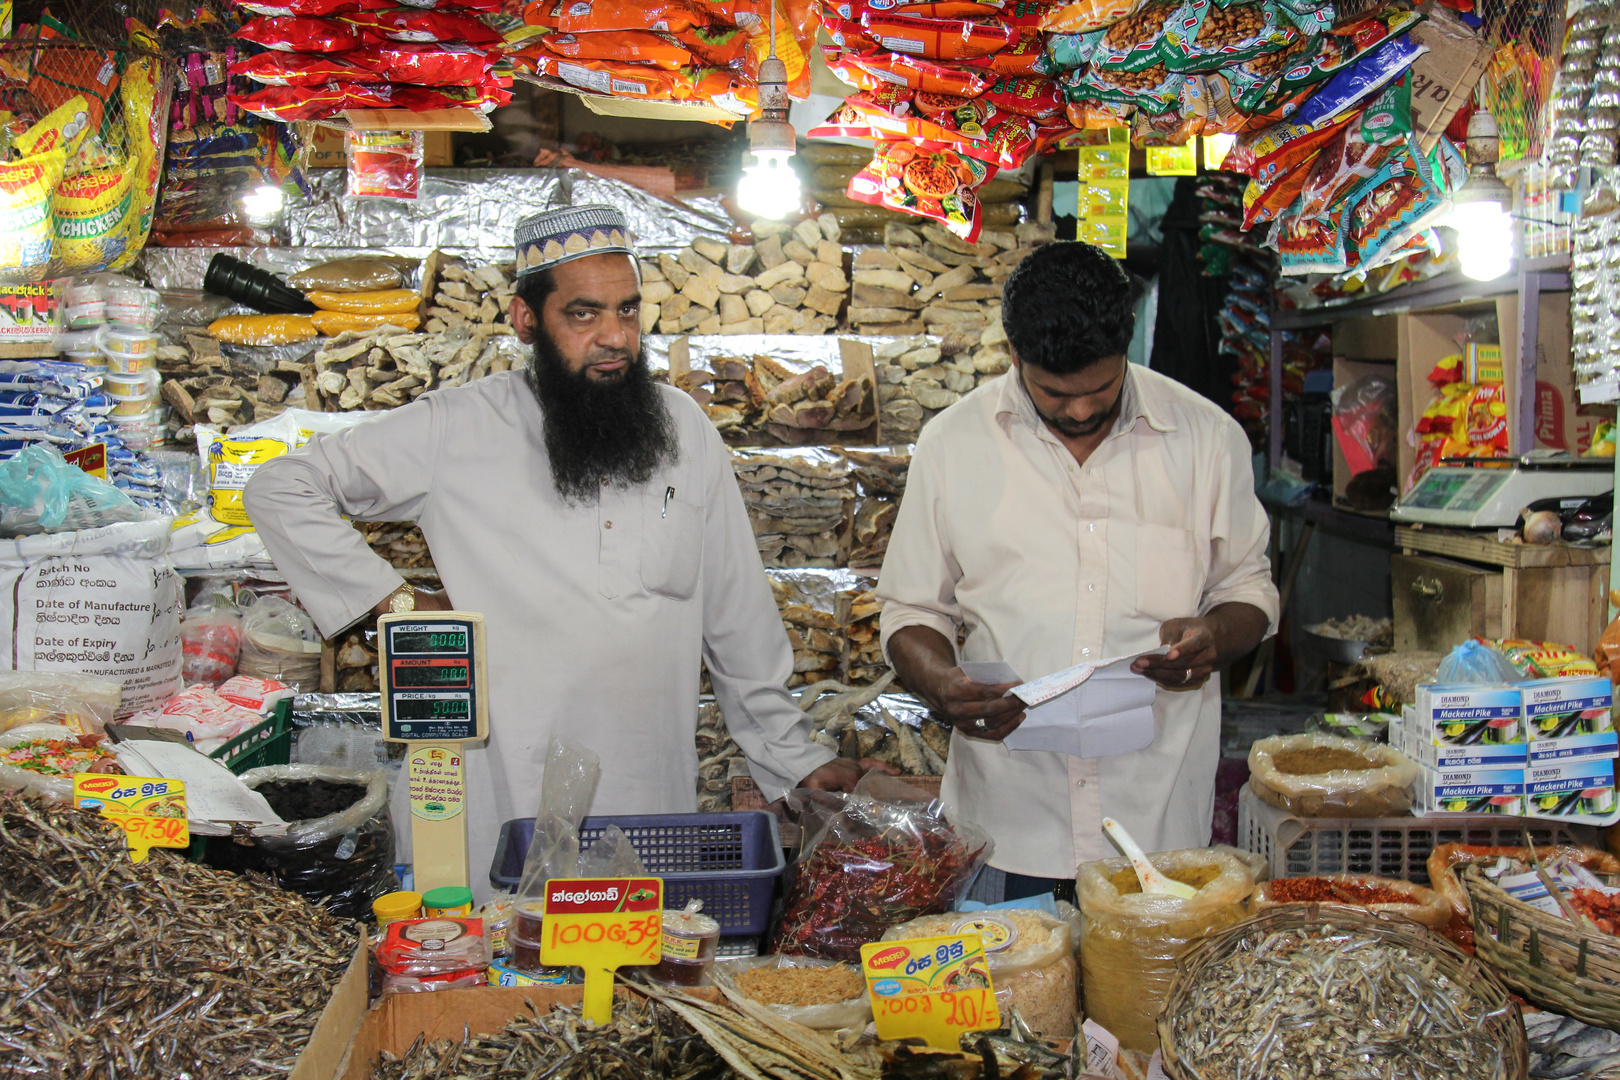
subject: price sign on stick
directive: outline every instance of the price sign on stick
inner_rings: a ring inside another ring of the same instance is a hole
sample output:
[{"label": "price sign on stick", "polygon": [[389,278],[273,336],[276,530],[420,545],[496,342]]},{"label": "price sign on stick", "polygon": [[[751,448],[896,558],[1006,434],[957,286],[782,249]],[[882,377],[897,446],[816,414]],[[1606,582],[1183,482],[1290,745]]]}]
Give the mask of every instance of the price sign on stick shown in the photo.
[{"label": "price sign on stick", "polygon": [[74,775],[74,802],[80,808],[100,809],[102,816],[123,828],[132,863],[144,863],[151,847],[186,848],[191,844],[183,782],[164,778],[149,778],[93,773],[80,773]]},{"label": "price sign on stick", "polygon": [[1001,1027],[982,939],[977,933],[865,944],[861,948],[862,964],[879,1037],[886,1040],[920,1037],[937,1050],[956,1051],[963,1033]]},{"label": "price sign on stick", "polygon": [[620,966],[647,966],[661,962],[663,886],[660,878],[553,878],[546,885],[541,943],[541,962],[548,966],[581,966],[585,978],[582,1014],[599,1025],[611,1022],[613,995],[613,971]]}]

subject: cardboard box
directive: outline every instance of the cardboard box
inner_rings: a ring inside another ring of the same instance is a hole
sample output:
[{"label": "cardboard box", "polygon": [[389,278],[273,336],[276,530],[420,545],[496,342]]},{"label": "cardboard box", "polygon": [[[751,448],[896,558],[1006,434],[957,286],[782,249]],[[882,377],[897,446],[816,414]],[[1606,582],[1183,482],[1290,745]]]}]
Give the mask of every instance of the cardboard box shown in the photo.
[{"label": "cardboard box", "polygon": [[[467,988],[426,993],[387,994],[351,1028],[352,1040],[324,1061],[326,1071],[309,1073],[310,1080],[369,1080],[378,1057],[384,1050],[395,1056],[403,1055],[419,1036],[431,1041],[462,1038],[464,1030],[476,1035],[496,1031],[517,1016],[527,1014],[531,1003],[536,1013],[543,1015],[559,1004],[578,1005],[583,997],[582,985]],[[685,991],[710,1002],[718,1001],[718,992],[710,987]],[[622,986],[617,989],[618,999],[628,999],[634,991]],[[306,1080],[295,1071],[294,1080]]]},{"label": "cardboard box", "polygon": [[1620,755],[1620,738],[1613,730],[1602,734],[1578,735],[1564,738],[1532,740],[1528,745],[1529,763],[1534,765],[1568,761],[1583,761],[1613,759]]},{"label": "cardboard box", "polygon": [[369,993],[369,943],[362,937],[351,963],[323,1010],[315,1028],[289,1075],[289,1080],[331,1080],[352,1038],[367,1012]]},{"label": "cardboard box", "polygon": [[1526,813],[1535,817],[1569,819],[1592,823],[1608,818],[1616,812],[1615,773],[1613,759],[1575,761],[1546,766],[1534,766],[1527,772],[1525,781]]},{"label": "cardboard box", "polygon": [[1411,68],[1411,109],[1413,129],[1426,153],[1432,150],[1452,118],[1466,103],[1485,69],[1494,50],[1494,44],[1488,37],[1473,30],[1449,9],[1436,5],[1428,12],[1428,18],[1410,31],[1412,41],[1427,46],[1428,51],[1416,59]]},{"label": "cardboard box", "polygon": [[1463,746],[1521,744],[1525,742],[1522,696],[1518,686],[1469,684],[1430,684],[1417,687],[1413,729],[1407,738],[1440,746]]},{"label": "cardboard box", "polygon": [[1492,768],[1478,769],[1434,769],[1422,767],[1416,785],[1415,811],[1424,814],[1450,814],[1523,816],[1525,802],[1525,770]]},{"label": "cardboard box", "polygon": [[1570,293],[1543,292],[1539,300],[1536,384],[1533,423],[1535,447],[1555,449],[1579,455],[1590,450],[1593,433],[1600,422],[1614,417],[1614,405],[1585,405],[1580,402],[1574,383],[1571,361]]},{"label": "cardboard box", "polygon": [[1540,739],[1566,739],[1573,736],[1614,732],[1612,685],[1607,676],[1577,676],[1569,677],[1527,680],[1518,684],[1523,702],[1527,737],[1533,741]]}]

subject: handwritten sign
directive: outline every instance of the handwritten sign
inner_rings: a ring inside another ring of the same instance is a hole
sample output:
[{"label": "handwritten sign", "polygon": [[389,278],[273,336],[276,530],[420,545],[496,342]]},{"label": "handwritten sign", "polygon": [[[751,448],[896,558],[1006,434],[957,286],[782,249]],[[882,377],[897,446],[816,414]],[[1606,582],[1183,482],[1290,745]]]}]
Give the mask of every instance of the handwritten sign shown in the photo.
[{"label": "handwritten sign", "polygon": [[959,1050],[960,1036],[967,1032],[994,1029],[1001,1025],[982,939],[977,933],[864,944],[861,948],[862,964],[879,1037],[885,1040],[921,1037],[933,1048],[949,1051]]},{"label": "handwritten sign", "polygon": [[80,772],[74,776],[74,802],[80,808],[99,809],[103,817],[124,828],[127,848],[132,862],[143,863],[152,847],[185,848],[191,844],[183,781],[162,778],[149,778]]},{"label": "handwritten sign", "polygon": [[541,940],[541,962],[548,966],[578,966],[584,970],[585,984],[582,1015],[599,1024],[611,1023],[613,972],[617,967],[656,965],[661,959],[663,884],[659,878],[557,878],[547,882]]}]

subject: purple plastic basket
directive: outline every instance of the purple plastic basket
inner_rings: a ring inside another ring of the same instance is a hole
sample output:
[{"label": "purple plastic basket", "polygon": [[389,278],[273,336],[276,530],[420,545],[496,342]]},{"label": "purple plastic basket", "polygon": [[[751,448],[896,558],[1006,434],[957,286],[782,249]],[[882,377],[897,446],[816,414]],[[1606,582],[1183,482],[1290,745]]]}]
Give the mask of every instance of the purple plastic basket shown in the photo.
[{"label": "purple plastic basket", "polygon": [[[786,868],[775,816],[763,811],[740,811],[723,813],[587,817],[581,825],[580,850],[587,850],[608,825],[616,825],[626,834],[649,874],[663,878],[666,908],[680,908],[692,897],[703,900],[703,913],[720,921],[723,936],[762,935],[767,928],[776,880]],[[508,820],[502,828],[488,878],[495,889],[517,889],[534,827],[534,818]]]}]

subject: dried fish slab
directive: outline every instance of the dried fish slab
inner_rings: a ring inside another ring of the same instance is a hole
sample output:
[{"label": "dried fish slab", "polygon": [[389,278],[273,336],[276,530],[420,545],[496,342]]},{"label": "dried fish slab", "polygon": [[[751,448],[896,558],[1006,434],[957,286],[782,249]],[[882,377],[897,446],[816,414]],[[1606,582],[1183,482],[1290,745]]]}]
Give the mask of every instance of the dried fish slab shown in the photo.
[{"label": "dried fish slab", "polygon": [[258,1080],[288,1075],[355,952],[356,930],[319,907],[264,882],[189,862],[180,853],[154,849],[145,863],[133,865],[125,855],[122,833],[92,813],[5,795],[0,803],[0,927],[0,1075],[106,1080],[194,1077]]}]

